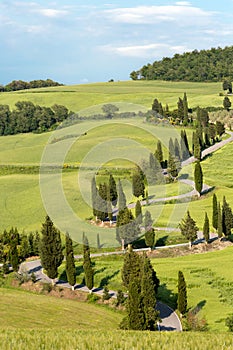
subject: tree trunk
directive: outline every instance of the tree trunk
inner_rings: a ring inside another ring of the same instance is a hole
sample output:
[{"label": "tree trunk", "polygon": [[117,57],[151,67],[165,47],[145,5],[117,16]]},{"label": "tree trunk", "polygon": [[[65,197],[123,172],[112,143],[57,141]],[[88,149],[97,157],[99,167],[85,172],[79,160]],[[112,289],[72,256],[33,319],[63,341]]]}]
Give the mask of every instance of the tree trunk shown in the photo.
[{"label": "tree trunk", "polygon": [[122,239],[122,252],[124,249],[124,239]]},{"label": "tree trunk", "polygon": [[192,242],[190,240],[189,242],[189,247],[190,251],[192,247]]},{"label": "tree trunk", "polygon": [[71,287],[73,292],[75,290],[75,286],[74,285]]}]

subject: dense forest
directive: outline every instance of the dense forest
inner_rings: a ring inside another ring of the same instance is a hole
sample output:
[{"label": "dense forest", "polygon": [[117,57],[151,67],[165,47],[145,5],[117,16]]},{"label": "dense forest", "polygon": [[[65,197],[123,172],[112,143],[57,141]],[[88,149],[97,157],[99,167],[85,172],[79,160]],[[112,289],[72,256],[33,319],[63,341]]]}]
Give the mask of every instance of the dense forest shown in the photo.
[{"label": "dense forest", "polygon": [[0,86],[0,92],[6,92],[22,90],[36,88],[48,87],[57,86],[61,86],[65,85],[54,81],[50,79],[45,79],[47,80],[35,80],[28,82],[20,80],[14,80],[6,85],[5,86],[1,85]]},{"label": "dense forest", "polygon": [[181,81],[191,81],[195,82],[212,81],[221,81],[225,78],[233,79],[233,46],[223,48],[212,48],[209,50],[200,50],[202,51],[195,50],[191,52],[187,52],[182,54],[175,54],[172,58],[166,57],[159,61],[156,61],[151,64],[149,63],[138,70],[130,73],[130,78],[134,80],[142,79],[151,80]]},{"label": "dense forest", "polygon": [[31,102],[27,101],[20,101],[15,104],[15,108],[11,111],[8,105],[0,105],[0,135],[10,135],[20,133],[36,132],[39,133],[49,130],[55,125],[59,124],[71,114],[74,112],[69,112],[65,106],[56,104],[51,107],[47,107],[35,105]]}]

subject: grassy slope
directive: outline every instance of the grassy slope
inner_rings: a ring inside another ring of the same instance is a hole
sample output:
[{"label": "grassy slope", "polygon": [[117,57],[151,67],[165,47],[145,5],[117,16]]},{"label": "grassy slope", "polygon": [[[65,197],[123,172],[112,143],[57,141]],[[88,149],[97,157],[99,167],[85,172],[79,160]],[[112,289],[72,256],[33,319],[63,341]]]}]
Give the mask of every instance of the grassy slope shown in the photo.
[{"label": "grassy slope", "polygon": [[17,101],[28,100],[36,104],[50,106],[59,101],[59,103],[65,105],[72,111],[77,112],[85,108],[103,103],[122,102],[132,103],[150,107],[154,98],[157,98],[164,104],[168,103],[171,108],[176,108],[177,98],[182,96],[185,91],[188,97],[190,107],[201,106],[222,106],[222,102],[223,98],[218,95],[221,90],[221,83],[200,83],[178,82],[150,81],[124,81],[126,82],[102,83],[58,87],[38,89],[0,94],[0,104],[9,104],[12,108]]},{"label": "grassy slope", "polygon": [[117,329],[118,325],[122,318],[120,314],[109,309],[82,302],[35,294],[30,293],[23,291],[1,288],[0,289],[0,297],[1,301],[0,305],[1,323],[1,329],[15,328],[19,328],[23,330],[28,329],[50,328],[55,329],[67,328],[78,329],[93,329],[91,328],[106,330]]}]

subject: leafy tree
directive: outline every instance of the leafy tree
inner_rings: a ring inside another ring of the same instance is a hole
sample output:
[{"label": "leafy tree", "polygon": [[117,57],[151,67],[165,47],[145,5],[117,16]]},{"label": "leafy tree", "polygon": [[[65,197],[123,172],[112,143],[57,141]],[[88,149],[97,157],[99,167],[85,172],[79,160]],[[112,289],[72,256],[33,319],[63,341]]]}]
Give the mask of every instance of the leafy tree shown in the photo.
[{"label": "leafy tree", "polygon": [[142,222],[142,213],[141,204],[139,200],[137,200],[135,207],[135,217],[138,224],[141,224]]},{"label": "leafy tree", "polygon": [[90,249],[88,240],[85,234],[83,236],[83,265],[85,280],[85,284],[89,290],[90,291],[91,291],[94,285],[94,272],[92,266],[90,255]]},{"label": "leafy tree", "polygon": [[110,200],[114,206],[116,205],[118,196],[117,191],[116,183],[114,178],[112,174],[110,174],[109,181],[109,186],[110,196]]},{"label": "leafy tree", "polygon": [[198,226],[197,228],[196,223],[191,217],[189,211],[188,211],[186,216],[181,222],[179,225],[180,231],[181,229],[181,234],[188,240],[190,244],[190,249],[191,247],[191,243],[197,238]]},{"label": "leafy tree", "polygon": [[74,258],[73,249],[73,243],[68,233],[66,233],[66,272],[68,283],[72,286],[72,290],[74,290],[74,286],[76,283],[76,271]]},{"label": "leafy tree", "polygon": [[42,225],[41,236],[40,253],[41,263],[42,267],[46,270],[48,277],[53,280],[57,277],[58,273],[58,268],[61,264],[63,260],[62,245],[59,230],[55,228],[54,224],[47,214],[45,221]]},{"label": "leafy tree", "polygon": [[218,121],[216,121],[216,129],[217,135],[221,136],[220,137],[224,134],[225,130],[224,124],[222,122]]},{"label": "leafy tree", "polygon": [[123,191],[122,185],[120,180],[118,180],[118,209],[119,211],[125,209],[126,207],[126,199],[125,195]]},{"label": "leafy tree", "polygon": [[196,162],[195,166],[194,175],[195,188],[196,190],[199,194],[200,195],[202,190],[203,184],[203,176],[202,169],[200,163],[201,162]]},{"label": "leafy tree", "polygon": [[212,216],[212,225],[216,231],[218,227],[218,208],[217,197],[215,193],[213,196],[212,209],[213,207]]},{"label": "leafy tree", "polygon": [[229,111],[231,106],[231,102],[229,98],[226,96],[225,96],[223,101],[223,105],[224,109],[227,109],[225,110]]},{"label": "leafy tree", "polygon": [[186,314],[187,310],[187,297],[186,282],[183,274],[180,270],[178,273],[178,296],[177,307],[181,314],[184,315]]},{"label": "leafy tree", "polygon": [[10,246],[9,257],[10,263],[14,271],[17,272],[19,267],[19,259],[17,245],[15,241],[13,241]]},{"label": "leafy tree", "polygon": [[224,91],[228,90],[228,80],[224,79],[222,86],[222,87]]},{"label": "leafy tree", "polygon": [[102,109],[105,114],[105,117],[108,119],[112,119],[114,117],[115,113],[119,111],[119,108],[116,106],[112,104],[106,104],[102,106]]},{"label": "leafy tree", "polygon": [[203,235],[205,239],[206,243],[208,243],[209,239],[210,228],[209,227],[209,219],[207,213],[205,213],[205,218],[203,228]]},{"label": "leafy tree", "polygon": [[154,228],[150,228],[149,230],[145,232],[145,242],[148,247],[152,248],[154,246],[155,240],[155,232]]},{"label": "leafy tree", "polygon": [[160,104],[157,98],[155,98],[152,105],[152,110],[158,113],[159,113],[160,108]]}]

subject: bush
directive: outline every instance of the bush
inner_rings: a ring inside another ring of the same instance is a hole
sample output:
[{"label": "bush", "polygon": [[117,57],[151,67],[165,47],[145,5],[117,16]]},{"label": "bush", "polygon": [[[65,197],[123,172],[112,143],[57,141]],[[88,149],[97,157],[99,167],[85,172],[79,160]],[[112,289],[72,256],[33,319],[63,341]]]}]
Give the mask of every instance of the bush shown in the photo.
[{"label": "bush", "polygon": [[227,326],[229,331],[232,332],[233,332],[233,314],[232,314],[228,317],[227,318],[225,322],[226,326]]},{"label": "bush", "polygon": [[126,299],[123,292],[121,291],[123,290],[119,290],[118,289],[117,294],[116,306],[119,306],[124,304]]},{"label": "bush", "polygon": [[24,271],[20,273],[17,273],[16,271],[15,276],[16,280],[18,280],[19,284],[20,285],[24,283],[29,282],[31,279],[31,277],[29,273],[25,271]]},{"label": "bush", "polygon": [[110,293],[109,295],[109,290],[106,285],[105,287],[104,285],[104,288],[102,298],[103,301],[109,300],[111,297]]},{"label": "bush", "polygon": [[100,299],[101,298],[97,295],[93,293],[89,293],[87,297],[88,302],[94,303]]},{"label": "bush", "polygon": [[34,271],[31,275],[31,280],[34,284],[37,280],[37,279],[35,274]]},{"label": "bush", "polygon": [[185,319],[184,320],[184,330],[189,331],[206,331],[208,330],[208,326],[207,322],[205,318],[199,318],[197,314],[193,311],[189,311],[187,314]]},{"label": "bush", "polygon": [[45,292],[50,293],[52,291],[53,287],[51,283],[43,283],[42,292]]}]

